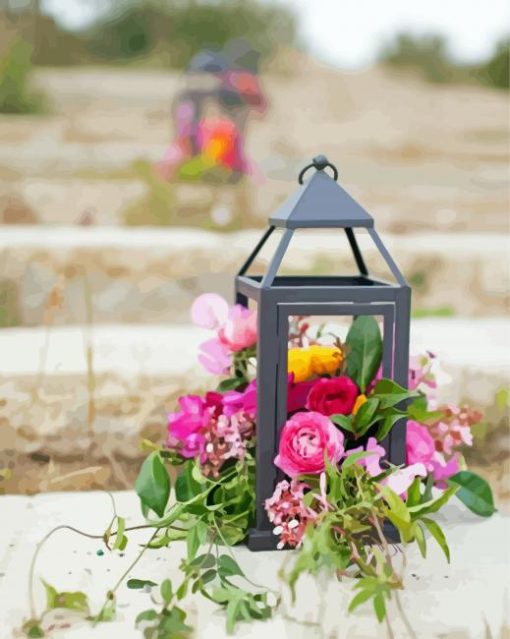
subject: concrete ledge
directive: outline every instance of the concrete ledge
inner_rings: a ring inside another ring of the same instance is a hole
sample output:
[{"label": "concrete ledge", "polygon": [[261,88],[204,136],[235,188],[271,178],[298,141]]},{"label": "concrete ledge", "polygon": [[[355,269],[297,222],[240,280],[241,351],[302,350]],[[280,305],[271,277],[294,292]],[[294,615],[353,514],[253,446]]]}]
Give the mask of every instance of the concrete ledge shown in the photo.
[{"label": "concrete ledge", "polygon": [[[406,550],[405,590],[401,594],[403,606],[417,636],[425,638],[463,639],[504,636],[507,626],[510,518],[499,513],[486,520],[475,517],[453,501],[437,518],[444,529],[451,549],[452,560],[449,565],[433,540],[428,540],[428,558],[423,560],[414,546]],[[45,493],[34,497],[0,496],[2,523],[0,530],[0,638],[12,638],[28,613],[28,579],[29,565],[36,545],[50,529],[57,525],[68,524],[91,533],[103,534],[111,518],[111,501],[106,493]],[[324,636],[339,639],[381,639],[387,637],[385,626],[376,624],[371,608],[362,606],[355,614],[347,615],[348,603],[352,597],[352,581],[337,582],[324,576],[304,577],[298,582],[296,605],[291,604],[288,591],[277,578],[283,563],[291,560],[292,552],[270,552],[252,553],[241,545],[233,550],[242,568],[253,581],[274,588],[283,594],[283,602],[277,615],[267,622],[240,626],[235,636],[262,639],[269,637],[291,637],[301,639]],[[136,555],[139,543],[147,541],[150,533],[146,531],[129,533],[129,542],[124,554],[113,553],[97,556],[100,542],[83,538],[66,531],[59,531],[44,547],[35,568],[36,600],[39,611],[45,603],[41,577],[60,590],[83,590],[88,593],[92,609],[96,612],[103,603],[105,595]],[[139,639],[141,633],[134,628],[134,619],[139,612],[151,606],[150,593],[130,590],[123,585],[118,592],[118,616],[113,622],[93,628],[85,622],[48,635],[57,639],[98,639],[108,638]],[[178,564],[186,551],[183,542],[176,542],[168,549],[148,551],[129,577],[150,578],[159,584],[164,578],[179,579]],[[197,637],[226,639],[224,615],[211,603],[197,596],[184,601]],[[114,493],[118,514],[126,517],[127,527],[142,523],[138,498],[131,492]],[[395,610],[391,607],[390,614],[396,638],[408,636]],[[69,619],[64,616],[60,622],[65,624]]]},{"label": "concrete ledge", "polygon": [[[206,290],[218,290],[231,296],[233,276],[258,241],[262,231],[255,230],[226,234],[184,228],[162,229],[83,228],[79,227],[50,228],[28,226],[24,227],[0,227],[0,258],[2,265],[0,286],[10,291],[3,314],[5,325],[38,326],[46,323],[53,290],[59,292],[59,306],[52,309],[52,322],[60,325],[84,323],[87,316],[86,289],[90,290],[94,321],[98,323],[139,323],[182,322],[187,320],[189,305],[195,295]],[[500,265],[506,263],[510,242],[503,234],[459,234],[424,233],[402,236],[385,234],[384,241],[413,286],[413,302],[416,309],[445,309],[461,315],[505,314],[510,297],[509,274]],[[296,234],[282,268],[290,273],[353,273],[353,261],[342,233]],[[368,236],[360,236],[360,244],[373,273],[388,276]]]},{"label": "concrete ledge", "polygon": [[[176,395],[203,389],[214,380],[199,367],[196,360],[198,344],[207,337],[207,333],[190,326],[101,326],[89,330],[83,327],[56,328],[47,332],[43,329],[5,329],[0,332],[0,378],[2,446],[26,454],[37,452],[56,457],[82,456],[88,464],[113,454],[121,458],[136,459],[140,458],[139,440],[144,433],[150,432],[159,438],[164,431],[167,411],[173,410]],[[458,401],[465,399],[480,407],[493,406],[495,392],[508,385],[510,366],[510,338],[506,318],[485,320],[429,319],[415,321],[412,326],[412,352],[431,350],[440,358],[444,369],[440,387],[445,400]],[[92,369],[87,366],[87,352],[92,358]]]}]

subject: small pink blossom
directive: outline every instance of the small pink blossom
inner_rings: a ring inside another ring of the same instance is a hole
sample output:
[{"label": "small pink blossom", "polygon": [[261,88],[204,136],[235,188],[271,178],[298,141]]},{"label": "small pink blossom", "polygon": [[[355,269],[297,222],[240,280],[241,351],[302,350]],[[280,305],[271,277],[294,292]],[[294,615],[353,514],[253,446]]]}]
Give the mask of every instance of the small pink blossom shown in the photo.
[{"label": "small pink blossom", "polygon": [[225,392],[223,396],[223,402],[225,415],[230,416],[238,412],[242,412],[254,419],[256,412],[257,395],[256,388],[256,380],[254,380],[248,384],[244,391],[238,391],[234,390]]},{"label": "small pink blossom", "polygon": [[326,453],[332,463],[337,463],[344,453],[344,439],[343,435],[326,416],[316,412],[297,412],[285,423],[280,436],[279,451],[274,463],[290,477],[294,477],[301,474],[318,474],[324,470],[325,465],[324,458]]},{"label": "small pink blossom", "polygon": [[281,538],[276,548],[281,549],[286,546],[297,547],[301,545],[306,527],[317,519],[318,515],[314,510],[306,506],[304,502],[304,489],[308,486],[294,479],[290,481],[285,480],[278,483],[272,496],[265,501],[265,507],[269,520],[275,527],[273,532]]},{"label": "small pink blossom", "polygon": [[458,458],[458,455],[453,455],[447,462],[445,459],[443,454],[435,452],[434,465],[433,472],[436,485],[440,488],[447,488],[447,480],[454,475],[460,470]]}]

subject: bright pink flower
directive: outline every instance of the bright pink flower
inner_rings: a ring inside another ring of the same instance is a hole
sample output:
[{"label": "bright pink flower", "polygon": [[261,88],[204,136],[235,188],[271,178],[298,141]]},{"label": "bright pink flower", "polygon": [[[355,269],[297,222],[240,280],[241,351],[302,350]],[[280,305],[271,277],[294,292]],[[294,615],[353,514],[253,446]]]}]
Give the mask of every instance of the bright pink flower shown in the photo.
[{"label": "bright pink flower", "polygon": [[407,425],[407,464],[423,463],[429,472],[433,468],[432,463],[436,449],[434,440],[426,427],[413,420],[408,420]]},{"label": "bright pink flower", "polygon": [[196,298],[193,303],[191,309],[191,319],[194,324],[203,328],[214,330],[218,329],[227,321],[229,310],[229,306],[225,299],[218,295],[213,293],[206,293]]},{"label": "bright pink flower", "polygon": [[257,398],[256,387],[256,382],[254,379],[245,389],[244,391],[228,391],[224,393],[223,398],[224,413],[229,417],[235,413],[242,412],[252,418],[255,419]]},{"label": "bright pink flower", "polygon": [[480,421],[482,417],[481,413],[466,406],[461,407],[451,404],[441,409],[444,410],[444,416],[437,422],[430,427],[430,432],[436,443],[436,450],[445,453],[449,455],[453,454],[454,450],[464,445],[471,446],[473,442],[473,438],[471,430],[472,425]]},{"label": "bright pink flower", "polygon": [[255,311],[250,310],[240,305],[236,305],[230,308],[227,318],[219,328],[218,335],[220,340],[227,348],[233,352],[237,352],[254,345],[257,340],[257,317]]},{"label": "bright pink flower", "polygon": [[199,361],[207,371],[215,375],[221,375],[228,372],[232,364],[232,357],[230,352],[226,346],[216,338],[203,342],[200,346],[200,352],[198,357]]},{"label": "bright pink flower", "polygon": [[184,457],[195,457],[203,454],[205,440],[201,432],[208,423],[215,411],[214,406],[208,404],[202,397],[194,395],[187,395],[179,398],[180,411],[168,414],[168,435],[167,444],[170,448],[179,446],[179,450]]},{"label": "bright pink flower", "polygon": [[325,452],[332,463],[338,463],[344,452],[344,439],[343,435],[326,416],[310,410],[310,412],[299,412],[293,415],[285,424],[280,435],[279,451],[274,464],[291,477],[303,474],[318,474],[323,471],[325,466],[324,460]]},{"label": "bright pink flower", "polygon": [[335,414],[340,414],[347,415],[351,413],[355,402],[359,392],[357,385],[347,376],[329,378],[319,378],[313,386],[309,393],[306,406],[309,410],[318,412],[327,416]]}]

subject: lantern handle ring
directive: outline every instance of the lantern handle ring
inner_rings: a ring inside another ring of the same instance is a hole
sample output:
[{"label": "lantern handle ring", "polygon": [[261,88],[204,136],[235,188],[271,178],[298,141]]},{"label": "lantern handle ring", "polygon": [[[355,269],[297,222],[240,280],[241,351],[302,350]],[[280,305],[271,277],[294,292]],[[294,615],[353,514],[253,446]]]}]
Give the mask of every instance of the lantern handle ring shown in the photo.
[{"label": "lantern handle ring", "polygon": [[298,179],[299,184],[302,185],[304,182],[304,175],[309,168],[314,168],[318,171],[323,171],[327,167],[331,168],[333,172],[333,178],[336,182],[338,179],[338,171],[336,167],[331,163],[325,155],[319,155],[314,157],[311,163],[304,167],[300,173]]}]

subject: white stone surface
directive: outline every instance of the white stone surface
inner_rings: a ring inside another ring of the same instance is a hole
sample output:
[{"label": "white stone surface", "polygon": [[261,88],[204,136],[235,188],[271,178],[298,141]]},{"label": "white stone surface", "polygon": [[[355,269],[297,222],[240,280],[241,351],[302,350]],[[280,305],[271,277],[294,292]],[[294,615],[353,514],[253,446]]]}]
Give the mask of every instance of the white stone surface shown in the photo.
[{"label": "white stone surface", "polygon": [[[450,504],[438,518],[447,535],[453,560],[449,566],[441,553],[430,539],[427,560],[423,560],[414,547],[407,549],[406,589],[402,594],[403,605],[418,639],[481,639],[488,636],[497,637],[508,622],[508,580],[510,576],[510,518],[501,513],[486,520],[476,518],[456,502]],[[0,497],[1,524],[0,530],[0,639],[16,637],[16,629],[29,614],[28,599],[28,570],[36,544],[56,525],[69,524],[91,533],[102,534],[111,517],[111,501],[106,493],[44,493],[34,497],[12,496]],[[293,558],[290,552],[253,554],[241,545],[234,552],[245,572],[254,581],[284,592],[284,605],[273,619],[268,622],[239,626],[236,636],[254,639],[277,637],[293,639],[379,639],[387,636],[384,627],[378,627],[369,608],[364,607],[354,614],[347,615],[347,605],[351,595],[352,582],[337,583],[320,575],[319,579],[304,578],[299,582],[296,606],[291,606],[286,590],[276,577],[280,566]],[[35,587],[37,610],[44,604],[43,590],[39,580],[43,578],[60,590],[83,590],[88,593],[93,611],[98,611],[106,594],[135,556],[138,544],[147,540],[149,533],[145,531],[133,532],[124,556],[114,553],[96,556],[100,542],[83,538],[69,531],[59,531],[44,546],[35,567]],[[114,622],[93,628],[85,622],[51,633],[50,637],[70,639],[139,639],[142,633],[134,629],[134,619],[139,612],[151,606],[150,594],[129,590],[123,585],[118,592],[118,616]],[[147,552],[130,576],[137,578],[149,578],[158,583],[167,578],[179,580],[178,563],[184,552],[184,544],[176,543],[171,548]],[[187,599],[185,605],[198,638],[226,639],[224,615],[212,604],[196,596]],[[118,513],[127,517],[127,526],[142,523],[138,500],[132,492],[114,493]],[[396,639],[404,639],[407,635],[394,608],[390,608]],[[302,625],[302,621],[319,623],[316,627]]]}]

